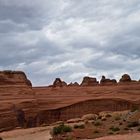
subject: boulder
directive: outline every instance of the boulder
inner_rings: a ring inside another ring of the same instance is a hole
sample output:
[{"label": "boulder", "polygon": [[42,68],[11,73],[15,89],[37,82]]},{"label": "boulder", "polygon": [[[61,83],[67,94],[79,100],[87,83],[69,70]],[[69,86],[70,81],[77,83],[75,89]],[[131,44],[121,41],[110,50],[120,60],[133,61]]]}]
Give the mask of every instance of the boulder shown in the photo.
[{"label": "boulder", "polygon": [[120,80],[121,83],[127,82],[131,82],[132,81],[130,76],[128,74],[124,74],[124,76],[123,74]]},{"label": "boulder", "polygon": [[114,79],[106,79],[105,75],[104,77],[103,75],[100,81],[100,84],[103,85],[113,85],[117,83],[118,82]]},{"label": "boulder", "polygon": [[[0,131],[3,131],[13,129],[17,127],[31,127],[35,126],[36,117],[38,112],[38,106],[37,100],[35,97],[35,92],[33,91],[31,82],[28,80],[24,72],[20,71],[11,71],[7,70],[9,71],[0,71],[0,114]],[[28,126],[27,124],[28,121]]]},{"label": "boulder", "polygon": [[67,120],[67,123],[77,123],[83,121],[81,118],[73,118],[75,119],[71,119]]},{"label": "boulder", "polygon": [[82,82],[81,85],[82,86],[91,86],[98,85],[98,82],[96,78],[85,76],[87,77],[84,77]]},{"label": "boulder", "polygon": [[83,116],[82,115],[82,120],[95,120],[99,117],[98,116],[97,114],[87,114]]}]

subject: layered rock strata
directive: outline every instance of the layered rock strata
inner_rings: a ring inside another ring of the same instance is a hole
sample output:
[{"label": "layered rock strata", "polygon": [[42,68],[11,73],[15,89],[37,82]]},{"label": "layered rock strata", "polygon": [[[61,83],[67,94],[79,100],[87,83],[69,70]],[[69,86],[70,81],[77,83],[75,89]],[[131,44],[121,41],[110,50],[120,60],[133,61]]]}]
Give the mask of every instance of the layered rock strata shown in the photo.
[{"label": "layered rock strata", "polygon": [[90,77],[86,76],[88,77],[84,77],[82,82],[81,85],[82,86],[93,86],[98,85],[98,82],[96,78]]},{"label": "layered rock strata", "polygon": [[32,85],[30,81],[27,78],[24,72],[20,71],[0,71],[0,114],[0,131],[11,129],[19,126],[22,127],[28,127],[29,125],[36,126],[32,123],[31,125],[31,119],[32,117],[34,121],[34,119],[37,114],[37,109],[38,107],[37,102],[34,91],[32,89]]}]

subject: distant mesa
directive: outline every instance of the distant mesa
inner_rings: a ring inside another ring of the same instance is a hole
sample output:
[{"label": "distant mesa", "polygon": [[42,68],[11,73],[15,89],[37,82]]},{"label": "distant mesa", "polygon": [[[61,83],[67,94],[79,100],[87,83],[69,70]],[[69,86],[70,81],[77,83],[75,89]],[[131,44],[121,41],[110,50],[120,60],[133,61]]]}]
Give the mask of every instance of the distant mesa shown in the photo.
[{"label": "distant mesa", "polygon": [[22,86],[28,86],[32,87],[32,85],[30,81],[31,80],[28,80],[24,72],[20,71],[16,71],[7,70],[3,71],[0,71],[0,85],[14,85],[19,86],[17,85]]},{"label": "distant mesa", "polygon": [[84,77],[82,82],[81,85],[82,86],[91,86],[98,85],[99,82],[98,82],[96,78],[85,76],[87,77]]},{"label": "distant mesa", "polygon": [[127,82],[131,82],[132,81],[130,76],[128,74],[124,74],[124,76],[123,74],[119,82],[122,83]]},{"label": "distant mesa", "polygon": [[52,86],[55,87],[62,87],[67,86],[67,83],[66,82],[61,80],[60,78],[56,78]]},{"label": "distant mesa", "polygon": [[68,86],[78,86],[80,85],[76,82],[72,83],[72,81],[69,85],[68,83]]},{"label": "distant mesa", "polygon": [[81,84],[79,84],[76,82],[68,84],[64,81],[63,82],[60,78],[56,78],[54,82],[53,81],[53,85],[48,86],[50,87],[67,87],[65,86],[72,87],[76,86],[79,87],[77,86],[81,87],[88,86],[86,87],[91,86],[98,86],[96,85],[105,86],[103,85],[108,86],[122,84],[126,84],[131,82],[132,83],[136,83],[140,82],[140,79],[139,81],[133,80],[131,78],[128,74],[124,74],[119,81],[118,83],[116,79],[111,79],[107,78],[103,75],[99,83],[96,78],[87,76],[83,77]]},{"label": "distant mesa", "polygon": [[104,77],[103,75],[100,81],[100,84],[103,85],[110,85],[117,84],[117,81],[114,79],[106,79],[105,75]]}]

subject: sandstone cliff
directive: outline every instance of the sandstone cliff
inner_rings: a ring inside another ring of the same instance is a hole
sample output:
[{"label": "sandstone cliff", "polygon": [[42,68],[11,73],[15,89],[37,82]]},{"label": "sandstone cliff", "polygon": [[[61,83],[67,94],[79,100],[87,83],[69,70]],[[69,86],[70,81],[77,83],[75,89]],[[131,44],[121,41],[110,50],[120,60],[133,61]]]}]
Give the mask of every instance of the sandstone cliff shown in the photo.
[{"label": "sandstone cliff", "polygon": [[32,85],[30,81],[27,78],[24,72],[18,71],[0,71],[0,113],[0,131],[6,130],[17,127],[17,126],[26,127],[29,125],[34,125],[32,124],[28,124],[31,122],[31,118],[33,118],[36,116],[37,112],[37,101],[35,98],[35,94],[33,90],[32,89]]},{"label": "sandstone cliff", "polygon": [[0,86],[4,85],[4,86],[8,85],[8,86],[12,85],[12,86],[16,85],[17,86],[30,86],[31,88],[32,85],[30,81],[31,80],[28,80],[24,72],[20,71],[12,71],[6,70],[8,71],[0,71]]}]

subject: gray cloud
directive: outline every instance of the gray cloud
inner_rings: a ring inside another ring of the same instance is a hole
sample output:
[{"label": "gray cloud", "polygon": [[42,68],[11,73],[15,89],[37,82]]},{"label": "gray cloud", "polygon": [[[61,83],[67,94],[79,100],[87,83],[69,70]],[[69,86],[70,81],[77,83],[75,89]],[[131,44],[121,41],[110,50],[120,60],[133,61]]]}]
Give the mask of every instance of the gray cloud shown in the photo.
[{"label": "gray cloud", "polygon": [[140,67],[140,47],[139,43],[140,37],[140,17],[139,19],[140,11],[140,0],[124,0],[120,1],[116,0],[102,0],[98,1],[88,0],[36,0],[26,0],[22,1],[16,0],[0,0],[0,69],[7,69],[22,70],[26,72],[28,76],[32,81],[34,85],[46,85],[54,80],[55,77],[62,77],[66,82],[75,81],[80,82],[81,78],[86,75],[90,75],[99,78],[103,74],[109,77],[119,79],[122,73],[130,73],[134,79],[139,79]]}]

